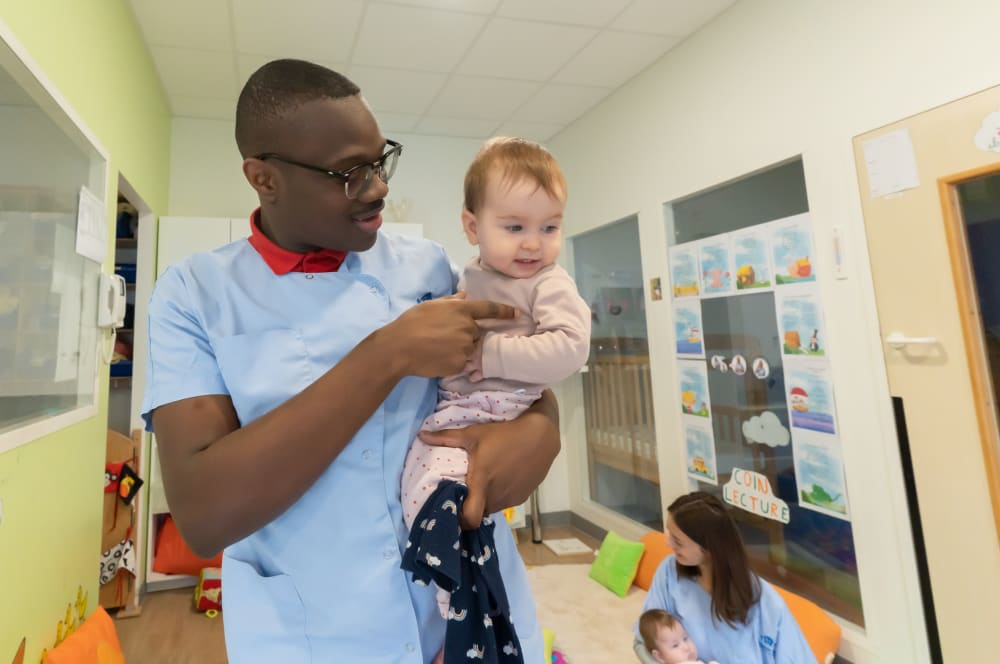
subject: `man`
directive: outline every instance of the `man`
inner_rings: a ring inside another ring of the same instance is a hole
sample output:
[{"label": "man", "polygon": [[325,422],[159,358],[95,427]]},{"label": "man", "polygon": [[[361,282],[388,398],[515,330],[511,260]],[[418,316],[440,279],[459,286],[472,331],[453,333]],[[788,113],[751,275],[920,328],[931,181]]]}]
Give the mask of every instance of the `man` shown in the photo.
[{"label": "man", "polygon": [[[246,83],[237,106],[236,136],[247,180],[259,195],[260,209],[251,216],[252,238],[188,259],[168,270],[158,281],[150,307],[150,376],[143,413],[156,432],[165,486],[174,519],[195,551],[206,556],[224,548],[225,628],[231,662],[275,662],[431,662],[440,651],[445,629],[431,589],[412,584],[398,566],[406,535],[399,499],[400,475],[409,443],[436,400],[434,377],[456,373],[464,367],[480,334],[477,319],[514,317],[512,307],[451,297],[456,278],[441,247],[425,240],[379,235],[380,213],[401,146],[385,138],[356,86],[338,73],[303,61],[281,60],[264,65]],[[512,423],[486,425],[427,437],[428,442],[464,447],[470,452],[469,493],[462,517],[466,528],[478,524],[483,514],[523,501],[542,480],[559,450],[556,405],[548,392],[528,413]],[[497,545],[526,662],[542,662],[541,637],[522,564],[509,528],[498,518]]]}]

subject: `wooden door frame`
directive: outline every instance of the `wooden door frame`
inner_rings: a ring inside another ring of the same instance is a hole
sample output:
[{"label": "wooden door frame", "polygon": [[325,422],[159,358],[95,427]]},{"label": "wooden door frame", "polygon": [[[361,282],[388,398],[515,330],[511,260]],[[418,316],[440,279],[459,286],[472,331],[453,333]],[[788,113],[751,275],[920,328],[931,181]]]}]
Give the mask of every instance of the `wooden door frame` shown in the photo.
[{"label": "wooden door frame", "polygon": [[1000,162],[938,178],[938,188],[956,296],[959,309],[967,362],[971,381],[987,479],[991,500],[996,535],[1000,544],[1000,422],[997,415],[997,396],[994,392],[982,328],[982,318],[965,228],[958,198],[957,185],[986,176],[1000,174]]}]

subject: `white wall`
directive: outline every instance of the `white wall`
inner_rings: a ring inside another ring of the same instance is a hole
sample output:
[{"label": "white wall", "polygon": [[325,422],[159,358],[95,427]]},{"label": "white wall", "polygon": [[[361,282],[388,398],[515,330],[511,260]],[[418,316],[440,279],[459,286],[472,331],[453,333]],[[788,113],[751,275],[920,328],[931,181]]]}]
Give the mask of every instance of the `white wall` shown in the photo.
[{"label": "white wall", "polygon": [[[817,265],[824,302],[856,538],[868,634],[850,631],[844,653],[856,662],[925,662],[919,651],[923,640],[897,453],[852,152],[852,136],[1000,83],[1000,4],[993,0],[958,0],[948,3],[926,0],[743,0],[692,38],[680,45],[552,141],[569,180],[568,228],[575,233],[639,213],[645,277],[668,276],[662,204],[801,154],[817,243]],[[670,404],[676,403],[667,300],[649,305],[650,339],[664,341],[651,349],[661,465],[683,463],[679,426]],[[949,624],[948,662],[986,655],[990,650],[981,637],[1000,621],[995,607],[983,610],[939,605],[939,618],[966,614],[962,625]],[[834,281],[829,270],[832,226],[844,226],[850,279]],[[687,490],[680,470],[663,469],[664,502]],[[971,533],[958,547],[996,547],[995,532]],[[567,397],[561,402],[564,419],[579,422],[579,402]],[[597,514],[586,506],[573,471],[573,510]],[[936,581],[965,573],[957,550],[953,570],[934,570]],[[922,510],[948,509],[923,496]],[[988,510],[989,504],[963,507]]]}]

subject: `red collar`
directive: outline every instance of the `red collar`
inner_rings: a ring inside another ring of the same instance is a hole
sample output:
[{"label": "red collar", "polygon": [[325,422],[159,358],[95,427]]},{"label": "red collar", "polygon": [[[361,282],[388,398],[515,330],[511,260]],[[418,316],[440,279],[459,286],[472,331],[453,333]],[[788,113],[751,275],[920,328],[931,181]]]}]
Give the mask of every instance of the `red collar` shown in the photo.
[{"label": "red collar", "polygon": [[316,273],[323,272],[337,272],[348,252],[325,249],[303,253],[293,252],[279,246],[263,234],[259,227],[260,207],[250,215],[251,234],[248,240],[275,274],[282,275],[292,272]]}]

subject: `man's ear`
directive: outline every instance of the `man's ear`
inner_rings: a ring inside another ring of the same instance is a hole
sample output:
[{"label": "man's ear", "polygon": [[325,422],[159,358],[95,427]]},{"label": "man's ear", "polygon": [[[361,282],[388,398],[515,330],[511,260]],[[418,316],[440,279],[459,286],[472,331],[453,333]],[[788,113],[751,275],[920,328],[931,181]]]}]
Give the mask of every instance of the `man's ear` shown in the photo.
[{"label": "man's ear", "polygon": [[474,214],[467,209],[463,209],[461,217],[464,231],[470,244],[475,246],[479,244],[477,228],[477,220]]},{"label": "man's ear", "polygon": [[245,177],[250,185],[257,191],[261,201],[274,202],[277,196],[277,191],[276,172],[272,167],[262,160],[251,158],[246,158],[243,162],[243,170]]}]

